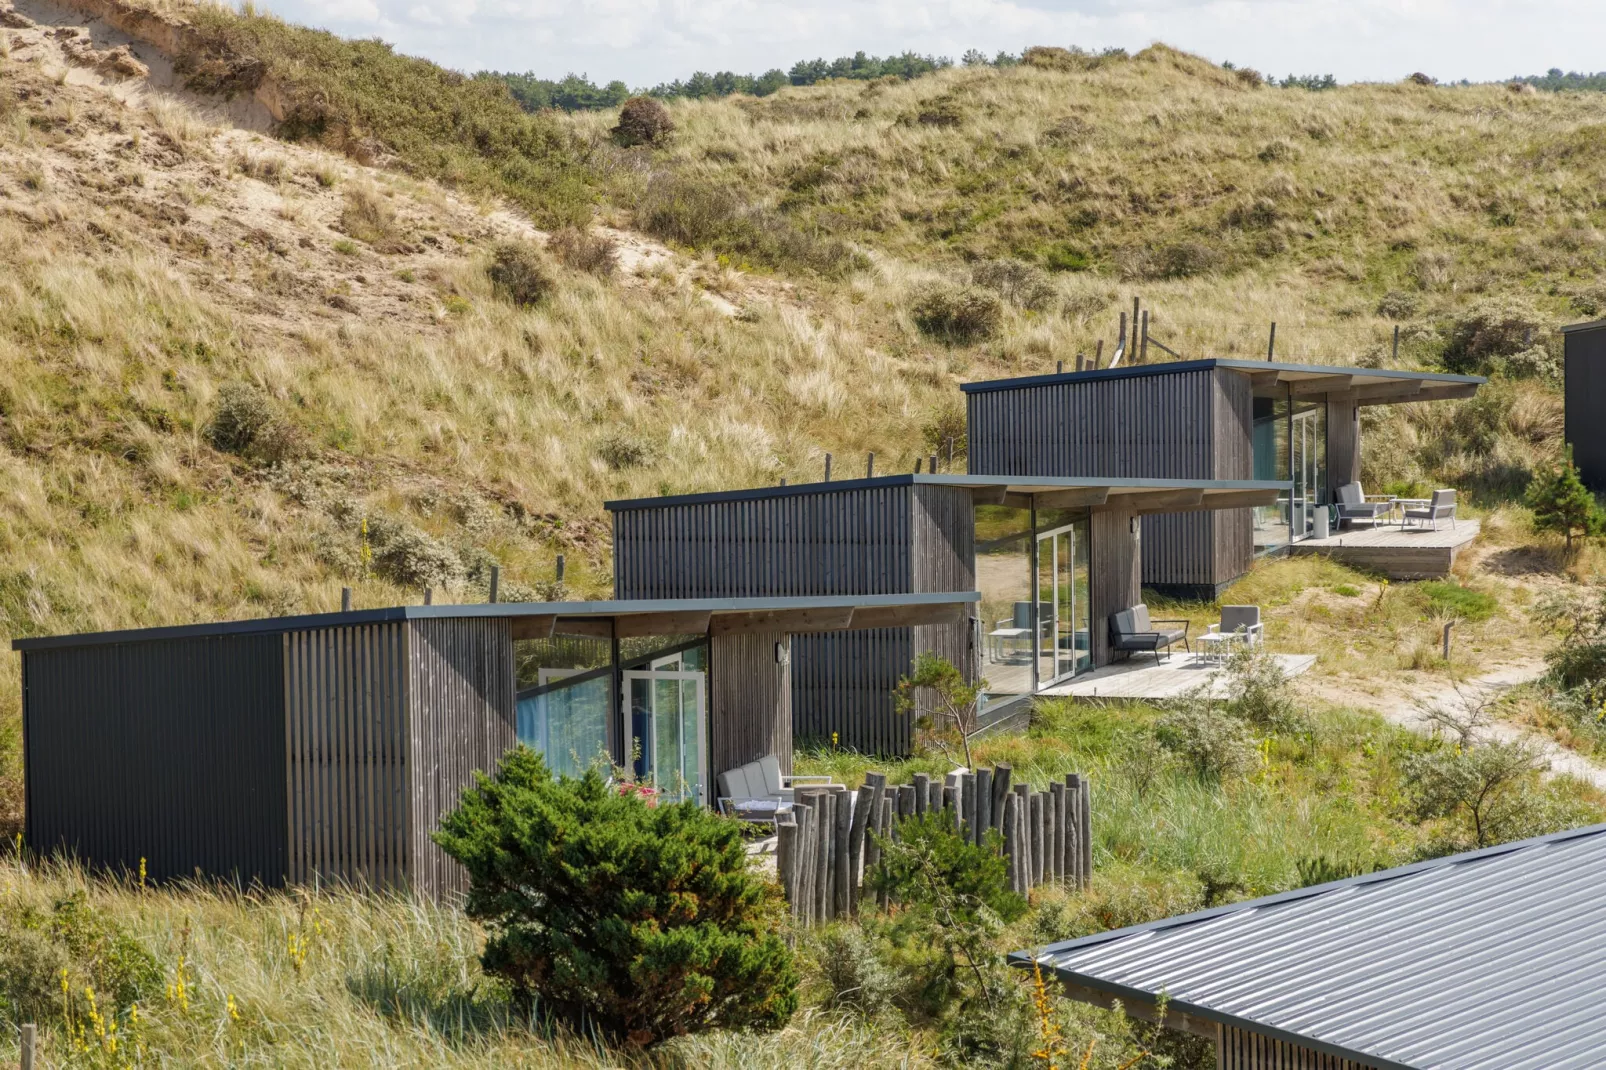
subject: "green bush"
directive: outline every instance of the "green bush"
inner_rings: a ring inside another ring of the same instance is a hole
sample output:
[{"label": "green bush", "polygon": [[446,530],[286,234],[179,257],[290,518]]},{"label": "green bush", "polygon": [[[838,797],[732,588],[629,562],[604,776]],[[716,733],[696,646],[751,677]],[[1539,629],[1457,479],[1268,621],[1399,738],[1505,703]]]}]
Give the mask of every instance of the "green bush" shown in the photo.
[{"label": "green bush", "polygon": [[60,1007],[60,973],[69,963],[64,948],[41,929],[10,925],[0,927],[0,1021],[14,1026],[47,1018]]},{"label": "green bush", "polygon": [[573,1027],[644,1047],[677,1035],[717,1028],[773,1028],[785,1024],[797,1006],[797,974],[788,948],[775,930],[783,915],[777,890],[750,872],[740,827],[690,802],[657,806],[605,784],[595,769],[578,780],[554,778],[538,754],[521,747],[507,755],[494,778],[481,775],[434,837],[444,850],[466,868],[471,882],[465,910],[488,928],[483,968],[506,981],[517,995]]},{"label": "green bush", "polygon": [[1527,500],[1534,513],[1535,530],[1562,533],[1569,551],[1575,537],[1595,535],[1606,529],[1606,516],[1594,496],[1582,482],[1568,446],[1561,462],[1536,473],[1528,488]]},{"label": "green bush", "polygon": [[947,342],[964,344],[985,339],[995,334],[1002,324],[1003,308],[1000,298],[991,291],[974,286],[958,287],[946,284],[931,284],[916,293],[911,310],[912,319],[922,332]]},{"label": "green bush", "polygon": [[698,250],[708,250],[729,255],[750,264],[771,268],[797,267],[825,276],[838,276],[854,269],[863,261],[843,242],[806,234],[778,212],[746,201],[736,190],[701,179],[665,172],[653,176],[636,207],[637,224],[654,236]]},{"label": "green bush", "polygon": [[507,241],[498,244],[493,251],[487,274],[499,295],[520,307],[529,307],[537,304],[550,295],[555,285],[539,250],[529,242]]},{"label": "green bush", "polygon": [[645,146],[657,147],[665,143],[675,127],[668,110],[661,102],[649,96],[635,96],[626,100],[622,106],[617,125],[609,131],[616,142],[624,147]]},{"label": "green bush", "polygon": [[1178,707],[1162,715],[1154,724],[1155,735],[1162,746],[1185,762],[1200,779],[1217,780],[1241,775],[1252,769],[1256,759],[1255,742],[1243,720],[1216,703],[1199,696],[1191,696]]},{"label": "green bush", "polygon": [[617,267],[617,250],[614,242],[608,238],[576,227],[565,227],[552,234],[548,243],[548,249],[557,259],[568,267],[602,277],[612,276]]},{"label": "green bush", "polygon": [[1508,298],[1491,298],[1480,301],[1455,318],[1450,324],[1442,356],[1443,366],[1450,371],[1465,374],[1486,374],[1503,368],[1504,363],[1532,348],[1535,340],[1545,329],[1545,323],[1537,312],[1526,303]]},{"label": "green bush", "polygon": [[874,939],[858,926],[843,924],[824,928],[812,941],[812,950],[825,991],[825,1004],[834,1009],[850,1009],[870,1019],[891,1009],[902,988],[902,983],[897,971],[883,959]]},{"label": "green bush", "polygon": [[293,458],[300,450],[299,437],[292,426],[280,417],[272,401],[263,391],[249,383],[237,382],[224,385],[219,392],[217,405],[204,433],[209,443],[218,450],[265,463],[276,463]]},{"label": "green bush", "polygon": [[1492,594],[1466,588],[1453,581],[1430,581],[1421,584],[1419,590],[1425,599],[1430,612],[1443,617],[1453,617],[1472,622],[1488,620],[1498,608],[1498,602]]},{"label": "green bush", "polygon": [[1001,258],[982,262],[972,269],[972,278],[975,284],[991,290],[1008,302],[1018,307],[1032,311],[1041,311],[1049,307],[1058,293],[1042,269],[1015,259]]}]

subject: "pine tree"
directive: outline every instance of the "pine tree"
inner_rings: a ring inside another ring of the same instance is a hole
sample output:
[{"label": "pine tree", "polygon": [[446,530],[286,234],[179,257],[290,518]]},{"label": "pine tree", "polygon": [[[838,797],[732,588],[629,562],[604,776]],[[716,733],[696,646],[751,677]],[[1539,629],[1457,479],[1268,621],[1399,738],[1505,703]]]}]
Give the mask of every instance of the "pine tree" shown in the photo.
[{"label": "pine tree", "polygon": [[596,1030],[610,1039],[644,1047],[671,1037],[714,1028],[759,1029],[783,1026],[796,1008],[798,979],[790,950],[774,928],[781,913],[776,892],[750,871],[740,827],[692,802],[654,806],[640,794],[608,785],[594,768],[579,779],[554,778],[539,755],[522,746],[507,754],[494,778],[481,775],[433,838],[469,872],[466,913],[486,926],[488,936],[482,961],[486,973],[502,977],[519,997],[585,1036]]},{"label": "pine tree", "polygon": [[1575,535],[1584,536],[1599,534],[1606,525],[1606,518],[1594,496],[1581,481],[1569,447],[1561,463],[1547,470],[1537,473],[1529,487],[1528,502],[1535,515],[1535,528],[1540,531],[1562,532],[1566,541],[1567,551],[1571,551]]}]

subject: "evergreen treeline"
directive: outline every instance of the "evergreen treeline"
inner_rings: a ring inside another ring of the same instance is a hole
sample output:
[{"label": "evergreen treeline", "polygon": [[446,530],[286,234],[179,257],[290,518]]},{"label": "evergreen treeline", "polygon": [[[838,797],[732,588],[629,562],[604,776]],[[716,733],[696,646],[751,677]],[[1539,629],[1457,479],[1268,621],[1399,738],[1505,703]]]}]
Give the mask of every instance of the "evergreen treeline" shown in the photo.
[{"label": "evergreen treeline", "polygon": [[[716,73],[696,72],[686,79],[661,84],[641,92],[662,99],[723,97],[738,93],[764,97],[785,86],[807,86],[831,78],[866,80],[892,75],[907,80],[955,65],[951,58],[907,53],[885,57],[871,56],[862,51],[832,60],[819,59],[799,61],[787,72],[777,68],[757,75],[724,71]],[[632,93],[625,83],[616,80],[600,87],[583,75],[571,74],[561,80],[542,79],[532,74],[488,72],[480,76],[505,82],[514,97],[527,110],[561,109],[567,111],[610,109],[618,106]],[[1004,51],[990,59],[974,49],[962,57],[963,65],[1013,66],[1020,58]]]},{"label": "evergreen treeline", "polygon": [[1539,89],[1555,91],[1563,90],[1606,91],[1606,72],[1587,73],[1575,72],[1564,72],[1558,68],[1552,68],[1545,75],[1520,77],[1513,80],[1533,85]]}]

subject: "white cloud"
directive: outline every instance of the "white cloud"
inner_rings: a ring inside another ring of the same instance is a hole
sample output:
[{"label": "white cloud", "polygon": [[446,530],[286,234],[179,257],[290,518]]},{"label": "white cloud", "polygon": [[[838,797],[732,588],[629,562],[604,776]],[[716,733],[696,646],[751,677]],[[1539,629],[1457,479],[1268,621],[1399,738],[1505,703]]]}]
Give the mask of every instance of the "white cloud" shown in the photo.
[{"label": "white cloud", "polygon": [[1606,7],[1597,0],[1344,0],[940,0],[334,0],[267,0],[267,6],[288,18],[352,34],[380,34],[402,49],[462,69],[530,70],[552,78],[573,71],[642,86],[704,70],[759,71],[818,56],[911,51],[957,56],[969,48],[1015,51],[1035,43],[1138,49],[1156,41],[1275,73],[1333,73],[1343,80],[1396,79],[1420,69],[1443,79],[1491,79],[1549,69],[1606,69],[1596,43],[1606,36]]}]

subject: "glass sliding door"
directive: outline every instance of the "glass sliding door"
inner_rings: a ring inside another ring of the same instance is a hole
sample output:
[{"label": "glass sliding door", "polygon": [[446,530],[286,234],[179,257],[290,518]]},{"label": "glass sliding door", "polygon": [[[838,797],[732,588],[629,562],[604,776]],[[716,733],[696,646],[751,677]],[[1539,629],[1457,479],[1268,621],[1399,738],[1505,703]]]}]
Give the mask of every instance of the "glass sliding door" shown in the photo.
[{"label": "glass sliding door", "polygon": [[632,766],[639,782],[653,785],[667,798],[677,801],[691,799],[707,806],[706,737],[706,674],[693,671],[626,671],[622,675],[624,710],[631,737]]},{"label": "glass sliding door", "polygon": [[1088,668],[1090,660],[1088,521],[1084,520],[1037,535],[1037,595],[1038,617],[1036,628],[1038,654],[1039,688]]},{"label": "glass sliding door", "polygon": [[1292,537],[1296,541],[1308,538],[1314,526],[1315,510],[1325,506],[1325,403],[1296,410],[1292,416],[1290,441],[1293,490],[1291,517]]}]

